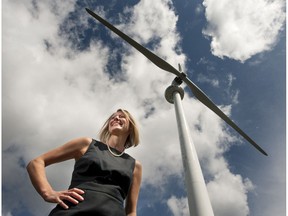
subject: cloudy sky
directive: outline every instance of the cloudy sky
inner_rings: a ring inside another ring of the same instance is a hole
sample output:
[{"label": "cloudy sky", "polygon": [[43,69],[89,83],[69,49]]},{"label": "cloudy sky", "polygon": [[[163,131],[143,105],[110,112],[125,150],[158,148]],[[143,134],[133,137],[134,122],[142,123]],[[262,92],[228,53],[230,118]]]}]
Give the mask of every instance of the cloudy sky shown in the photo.
[{"label": "cloudy sky", "polygon": [[[279,0],[193,0],[141,0],[120,1],[94,0],[64,1],[46,0],[2,0],[2,193],[2,216],[32,216],[47,215],[54,205],[43,201],[32,187],[25,169],[26,164],[35,157],[74,138],[85,136],[96,138],[99,130],[106,118],[118,108],[125,108],[135,116],[140,126],[141,134],[141,146],[126,151],[143,164],[143,180],[138,207],[138,216],[189,216],[177,128],[173,105],[166,102],[163,94],[175,76],[158,68],[119,38],[90,17],[85,10],[85,6],[104,17],[116,26],[175,67],[180,63],[190,78],[249,135],[267,151],[268,157],[262,155],[241,138],[227,125],[197,100],[185,86],[184,110],[199,157],[215,216],[258,216],[285,215],[285,143],[286,139],[285,118],[285,63],[286,57],[285,0]],[[47,167],[48,179],[55,190],[63,190],[69,186],[74,160]]]}]

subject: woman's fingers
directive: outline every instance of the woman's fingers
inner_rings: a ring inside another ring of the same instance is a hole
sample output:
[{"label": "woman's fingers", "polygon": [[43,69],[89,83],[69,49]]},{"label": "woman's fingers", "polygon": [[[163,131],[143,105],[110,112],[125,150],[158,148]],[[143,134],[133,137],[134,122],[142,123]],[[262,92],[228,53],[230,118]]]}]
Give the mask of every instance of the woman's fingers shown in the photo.
[{"label": "woman's fingers", "polygon": [[80,202],[78,201],[82,201],[85,199],[80,195],[83,195],[85,192],[83,190],[76,188],[72,188],[74,189],[70,189],[67,191],[63,191],[59,197],[60,201],[59,200],[58,204],[65,209],[66,209],[70,208],[62,201],[65,200],[76,205]]},{"label": "woman's fingers", "polygon": [[74,198],[79,201],[83,201],[84,199],[81,195],[85,193],[83,190],[77,188],[73,188],[73,189],[68,190],[69,197],[70,196]]},{"label": "woman's fingers", "polygon": [[68,191],[73,191],[79,194],[83,194],[86,193],[82,190],[77,188],[73,188]]},{"label": "woman's fingers", "polygon": [[82,201],[85,199],[80,195],[83,195],[85,192],[82,190],[77,188],[73,188],[68,191],[73,193],[70,194],[75,198],[80,201]]},{"label": "woman's fingers", "polygon": [[66,205],[61,199],[58,203],[62,208],[67,209],[69,208],[68,205]]}]

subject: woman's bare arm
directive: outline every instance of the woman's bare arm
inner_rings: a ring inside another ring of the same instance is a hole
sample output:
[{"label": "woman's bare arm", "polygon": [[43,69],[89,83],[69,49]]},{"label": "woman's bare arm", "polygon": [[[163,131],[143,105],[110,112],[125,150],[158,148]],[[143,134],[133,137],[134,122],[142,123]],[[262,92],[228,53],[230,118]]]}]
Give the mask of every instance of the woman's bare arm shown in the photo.
[{"label": "woman's bare arm", "polygon": [[92,140],[91,138],[79,138],[73,140],[36,158],[29,162],[27,166],[27,170],[32,183],[38,193],[42,196],[45,201],[49,202],[58,203],[64,208],[69,208],[62,200],[67,200],[75,204],[77,204],[79,200],[83,201],[81,194],[85,193],[82,190],[75,188],[69,190],[59,191],[54,191],[47,179],[45,169],[46,166],[56,163],[71,159],[78,159],[84,154]]},{"label": "woman's bare arm", "polygon": [[126,208],[125,206],[126,214],[128,216],[137,216],[137,203],[140,190],[142,175],[142,165],[139,163],[141,162],[136,161],[136,162],[133,174],[133,181],[128,195],[126,199]]}]

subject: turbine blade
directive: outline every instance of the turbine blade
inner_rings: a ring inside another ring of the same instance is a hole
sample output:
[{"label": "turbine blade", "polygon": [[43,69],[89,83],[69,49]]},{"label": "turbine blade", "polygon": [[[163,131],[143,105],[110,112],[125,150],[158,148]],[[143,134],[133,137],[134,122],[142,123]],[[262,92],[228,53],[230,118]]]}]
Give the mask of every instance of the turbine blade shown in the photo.
[{"label": "turbine blade", "polygon": [[254,141],[243,131],[224,113],[219,109],[199,87],[192,82],[189,78],[185,77],[183,80],[189,87],[196,98],[200,101],[210,109],[221,118],[229,125],[235,130],[244,138],[258,150],[263,154],[267,156],[269,155]]},{"label": "turbine blade", "polygon": [[147,49],[145,48],[137,42],[125,34],[108,22],[96,14],[92,11],[87,8],[86,9],[86,10],[89,14],[100,22],[107,27],[112,31],[123,39],[140,52],[156,65],[160,68],[164,70],[172,73],[179,77],[180,73],[180,72],[168,63],[161,58],[156,55]]},{"label": "turbine blade", "polygon": [[263,154],[267,156],[268,154],[255,142],[245,133],[224,113],[208,98],[203,91],[188,78],[187,78],[185,74],[180,72],[164,60],[153,53],[141,45],[125,34],[119,30],[111,24],[93,12],[87,8],[85,9],[89,14],[100,22],[123,39],[140,52],[156,65],[160,68],[164,70],[172,73],[179,77],[188,85],[195,97],[216,114],[221,118],[235,130],[244,138],[258,150]]}]

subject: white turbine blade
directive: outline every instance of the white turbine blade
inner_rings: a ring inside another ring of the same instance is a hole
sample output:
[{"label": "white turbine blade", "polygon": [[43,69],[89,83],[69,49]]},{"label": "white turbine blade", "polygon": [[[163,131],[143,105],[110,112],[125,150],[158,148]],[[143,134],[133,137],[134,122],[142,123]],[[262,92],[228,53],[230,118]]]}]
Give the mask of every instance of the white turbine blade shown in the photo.
[{"label": "white turbine blade", "polygon": [[267,156],[268,154],[255,142],[245,133],[226,115],[208,98],[202,90],[198,87],[188,78],[187,78],[185,74],[180,72],[164,60],[153,53],[125,34],[108,22],[90,10],[86,8],[86,11],[93,17],[99,21],[104,25],[123,39],[140,52],[145,56],[158,67],[164,70],[172,73],[181,78],[189,87],[193,93],[195,97],[210,109],[221,118],[234,129],[244,138],[258,150],[263,154]]},{"label": "white turbine blade", "polygon": [[180,72],[161,58],[156,55],[150,51],[145,48],[137,42],[125,34],[108,22],[96,14],[92,11],[87,8],[86,9],[86,10],[89,14],[100,22],[123,39],[140,52],[156,65],[160,68],[167,71],[172,73],[179,77],[180,73]]},{"label": "white turbine blade", "polygon": [[224,113],[211,101],[199,87],[192,82],[189,78],[185,77],[183,80],[189,87],[193,93],[195,97],[210,109],[221,118],[235,130],[244,138],[258,150],[263,154],[267,156],[268,154],[255,142],[243,131]]}]

